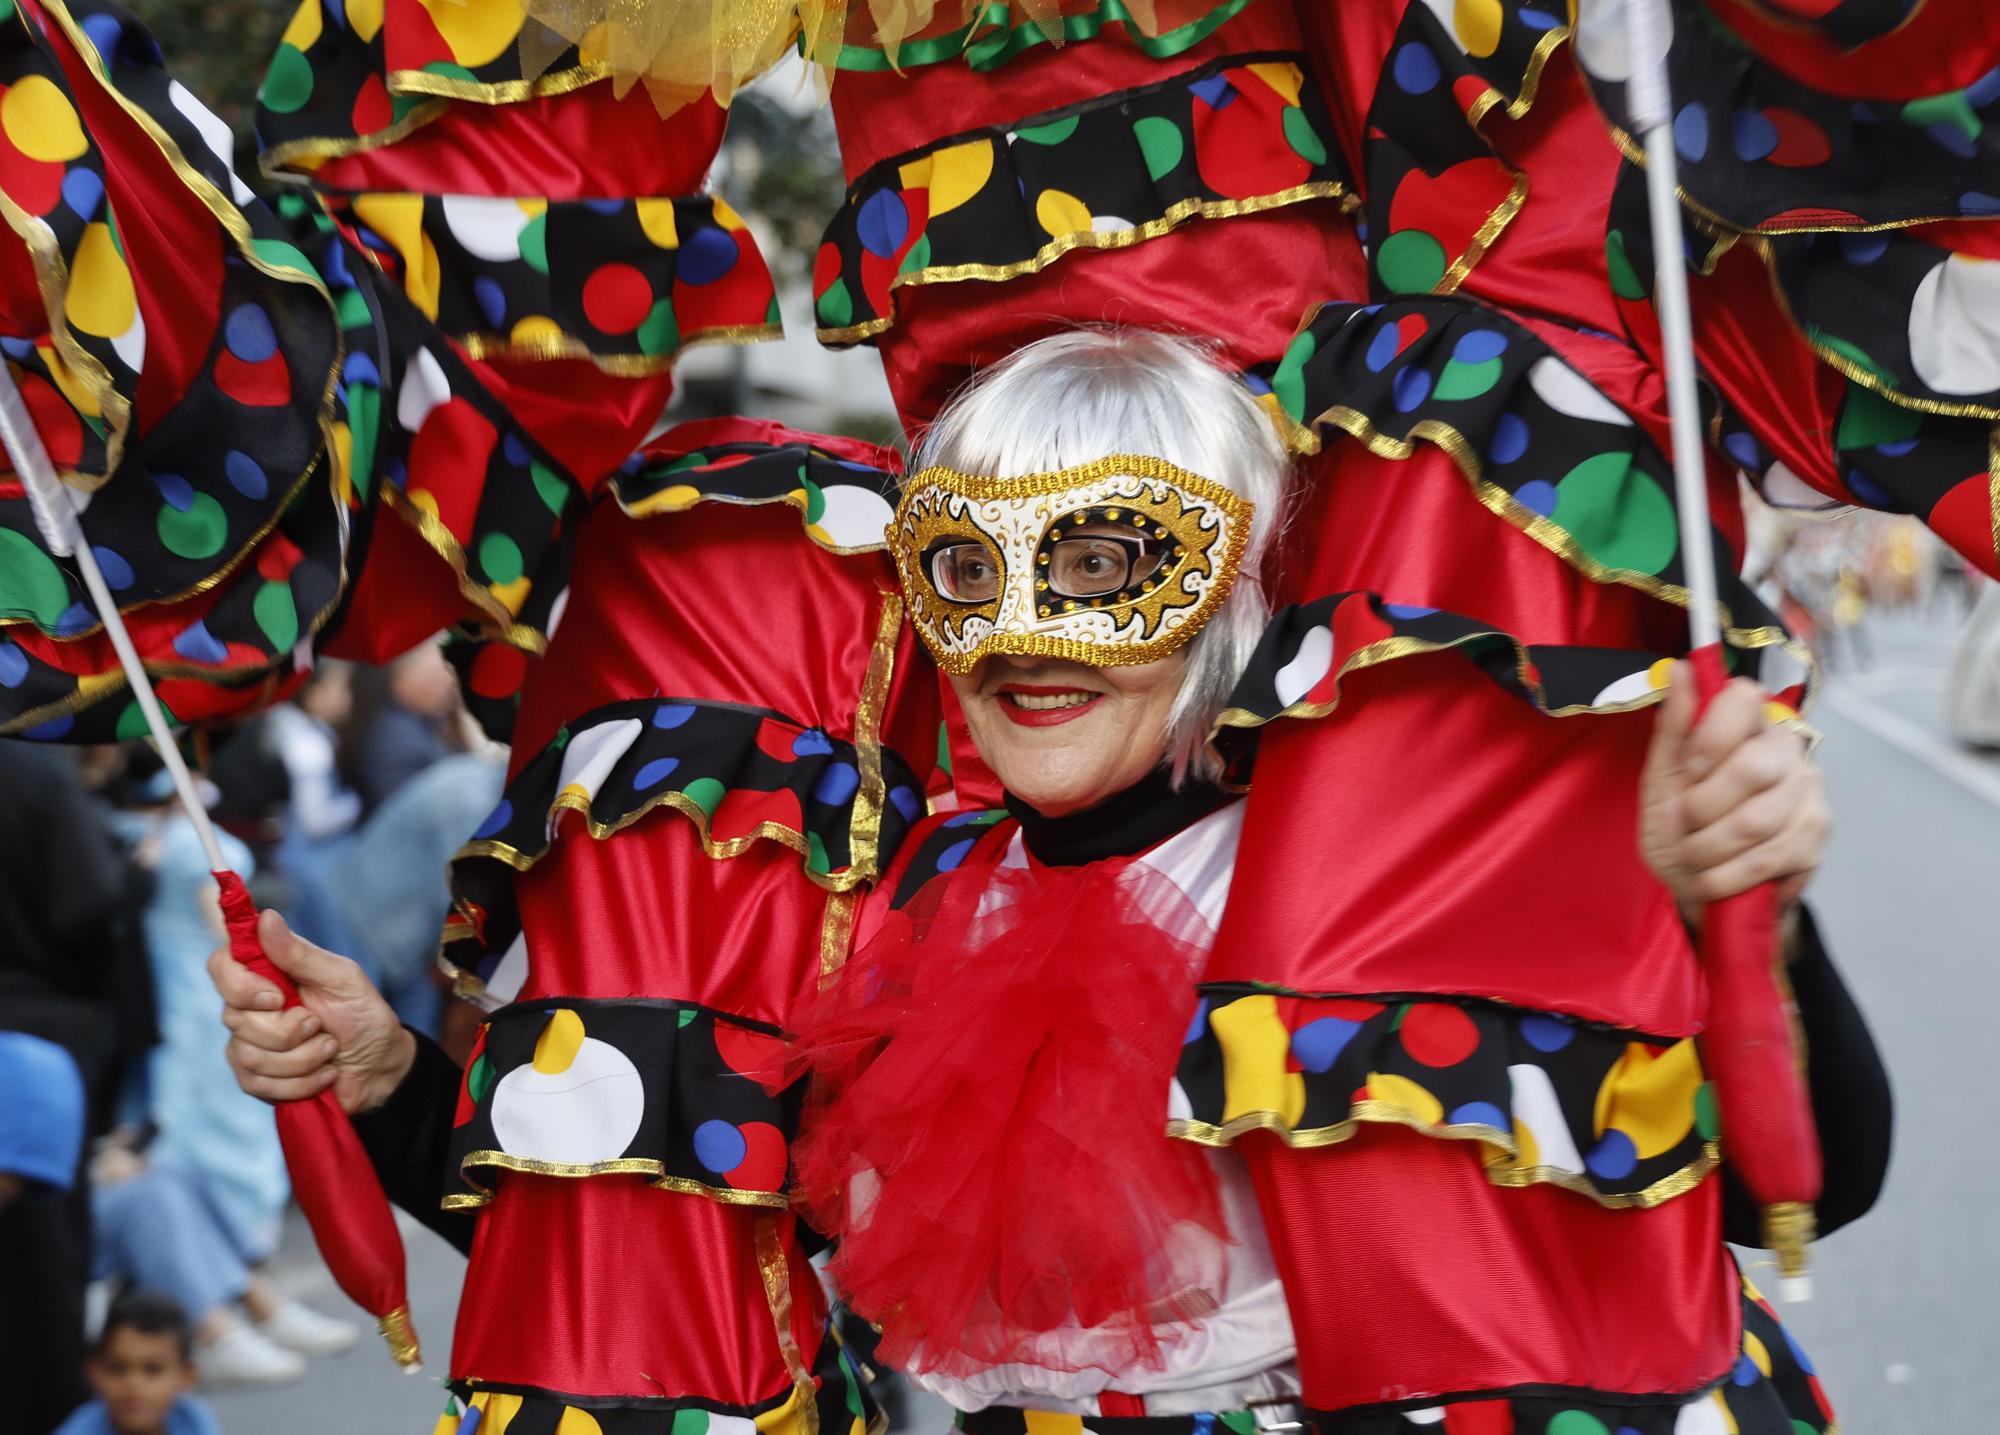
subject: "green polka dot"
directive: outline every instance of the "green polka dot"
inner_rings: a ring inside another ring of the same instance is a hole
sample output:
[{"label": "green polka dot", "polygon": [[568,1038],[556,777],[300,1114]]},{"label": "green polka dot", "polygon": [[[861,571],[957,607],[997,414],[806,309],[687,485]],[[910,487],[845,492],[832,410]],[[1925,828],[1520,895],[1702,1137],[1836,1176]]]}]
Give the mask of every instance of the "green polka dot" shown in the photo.
[{"label": "green polka dot", "polygon": [[904,274],[920,272],[929,266],[932,254],[931,242],[926,231],[910,247],[899,267],[899,273]]},{"label": "green polka dot", "polygon": [[816,312],[820,325],[830,328],[844,328],[852,323],[854,315],[852,298],[843,278],[836,278],[829,287],[818,296],[816,303]]},{"label": "green polka dot", "polygon": [[392,110],[391,119],[391,127],[399,123],[415,110],[427,102],[427,97],[414,94],[404,95],[400,94],[392,96],[391,101]]},{"label": "green polka dot", "polygon": [[358,289],[343,289],[336,299],[336,319],[341,328],[351,330],[372,328],[373,317],[363,296]]},{"label": "green polka dot", "polygon": [[481,537],[477,549],[480,566],[490,583],[510,584],[518,580],[524,573],[524,560],[519,546],[505,533],[493,532]]},{"label": "green polka dot", "polygon": [[1429,293],[1442,281],[1448,266],[1443,246],[1437,239],[1422,230],[1404,230],[1388,236],[1377,251],[1377,271],[1382,282],[1391,292],[1407,294]]},{"label": "green polka dot", "polygon": [[680,334],[673,300],[669,297],[658,299],[636,333],[638,347],[643,354],[659,356],[675,353],[680,346]]},{"label": "green polka dot", "polygon": [[267,267],[279,270],[291,270],[316,280],[320,277],[316,268],[302,251],[292,244],[277,239],[257,238],[252,243],[253,253]]},{"label": "green polka dot", "polygon": [[381,391],[373,385],[349,385],[346,390],[350,436],[350,482],[357,496],[365,500],[371,492],[380,425]]},{"label": "green polka dot", "polygon": [[1821,1429],[1803,1420],[1794,1418],[1791,1422],[1793,1435],[1825,1435]]},{"label": "green polka dot", "polygon": [[806,859],[806,867],[809,872],[824,874],[830,870],[830,859],[824,841],[817,832],[807,832],[808,851]]},{"label": "green polka dot", "polygon": [[1250,1435],[1256,1428],[1254,1416],[1249,1411],[1231,1411],[1218,1414],[1219,1422],[1234,1435]]},{"label": "green polka dot", "polygon": [[[308,211],[307,201],[299,193],[287,191],[280,194],[276,200],[277,213],[286,218],[295,220],[305,217]],[[11,0],[0,0],[0,3],[7,3],[11,4]]]},{"label": "green polka dot", "polygon": [[782,329],[782,312],[775,293],[768,304],[765,317],[766,326],[776,329]]},{"label": "green polka dot", "polygon": [[699,778],[687,784],[683,791],[686,797],[695,802],[711,817],[727,793],[723,783],[713,778]]},{"label": "green polka dot", "polygon": [[1464,400],[1477,397],[1490,391],[1498,382],[1504,368],[1504,360],[1498,356],[1482,363],[1464,363],[1455,359],[1447,362],[1439,377],[1432,396],[1438,400]]},{"label": "green polka dot", "polygon": [[178,557],[195,560],[211,557],[220,550],[226,536],[227,520],[221,505],[211,495],[197,493],[186,512],[169,505],[163,505],[156,520],[156,530],[163,546]]},{"label": "green polka dot", "polygon": [[283,44],[278,48],[266,74],[260,98],[265,107],[282,114],[291,114],[302,108],[310,100],[314,87],[313,69],[303,52],[293,45]]},{"label": "green polka dot", "polygon": [[1694,1098],[1695,1120],[1698,1133],[1705,1142],[1720,1139],[1720,1113],[1712,1082],[1705,1081],[1698,1088]]},{"label": "green polka dot", "polygon": [[1642,300],[1647,297],[1648,289],[1628,255],[1626,242],[1622,231],[1614,229],[1608,233],[1606,244],[1607,265],[1612,289],[1617,297],[1627,300]]},{"label": "green polka dot", "polygon": [[493,1063],[483,1052],[472,1066],[468,1074],[467,1091],[475,1103],[483,1102],[496,1080]]},{"label": "green polka dot", "polygon": [[1900,406],[1859,384],[1849,383],[1838,416],[1835,445],[1839,449],[1859,449],[1900,442],[1916,437],[1924,416],[1917,411]]},{"label": "green polka dot", "polygon": [[423,72],[474,85],[479,82],[476,74],[470,68],[448,61],[433,61],[423,67]]},{"label": "green polka dot", "polygon": [[949,778],[952,774],[952,756],[950,747],[948,726],[940,724],[937,748],[937,767]]},{"label": "green polka dot", "polygon": [[1302,423],[1306,420],[1304,367],[1316,353],[1317,340],[1308,329],[1299,333],[1292,339],[1272,379],[1273,392],[1284,411],[1294,420]]},{"label": "green polka dot", "polygon": [[553,514],[560,515],[567,505],[571,494],[571,488],[567,481],[552,469],[538,461],[530,460],[530,475],[538,497]]},{"label": "green polka dot", "polygon": [[707,1412],[699,1409],[682,1409],[674,1412],[669,1435],[705,1435],[709,1427],[709,1416]]},{"label": "green polka dot", "polygon": [[1895,375],[1856,345],[1815,326],[1807,326],[1806,331],[1809,339],[1847,361],[1867,374],[1886,384],[1894,385]]},{"label": "green polka dot", "polygon": [[683,456],[670,463],[662,472],[667,475],[705,466],[709,462],[708,455],[698,451]]},{"label": "green polka dot", "polygon": [[1559,481],[1553,521],[1572,535],[1587,555],[1606,566],[1652,575],[1664,569],[1675,553],[1678,542],[1678,526],[1671,496],[1635,466],[1628,453],[1607,452],[1581,462]]},{"label": "green polka dot", "polygon": [[45,629],[51,629],[70,604],[70,590],[64,574],[54,561],[26,536],[11,529],[0,529],[0,611],[13,616],[29,616]]},{"label": "green polka dot", "polygon": [[1601,1420],[1585,1411],[1571,1409],[1559,1412],[1546,1425],[1546,1435],[1610,1435],[1610,1431]]},{"label": "green polka dot", "polygon": [[[119,715],[115,725],[115,737],[117,741],[133,741],[147,737],[151,730],[145,718],[143,709],[135,699],[129,702]],[[170,727],[179,727],[179,720],[165,704],[161,702],[161,711]]]},{"label": "green polka dot", "polygon": [[547,234],[548,226],[547,213],[543,212],[532,219],[522,229],[519,240],[521,258],[537,272],[546,276],[550,271],[547,250]]},{"label": "green polka dot", "polygon": [[676,1019],[677,1030],[685,1028],[697,1019],[698,1014],[694,1009],[684,1008],[677,1012]]},{"label": "green polka dot", "polygon": [[1134,122],[1133,129],[1150,177],[1157,182],[1180,166],[1185,156],[1185,139],[1179,127],[1170,120],[1159,116],[1148,116]]},{"label": "green polka dot", "polygon": [[289,585],[281,582],[265,582],[252,599],[252,612],[258,626],[276,652],[288,652],[297,642],[300,631],[298,612]]},{"label": "green polka dot", "polygon": [[1981,121],[1963,90],[1908,101],[1902,108],[1901,117],[1910,124],[1926,129],[1938,126],[1954,126],[1968,140],[1978,140],[1982,131]]},{"label": "green polka dot", "polygon": [[802,464],[798,471],[798,481],[806,496],[805,521],[809,524],[817,524],[825,513],[826,506],[824,491],[807,477],[805,468]]},{"label": "green polka dot", "polygon": [[1020,128],[1013,133],[1017,140],[1040,145],[1056,145],[1070,138],[1080,125],[1080,116],[1072,116],[1046,124]]},{"label": "green polka dot", "polygon": [[1289,105],[1283,112],[1282,124],[1284,136],[1293,151],[1315,166],[1325,164],[1328,152],[1325,143],[1302,108]]},{"label": "green polka dot", "polygon": [[10,22],[16,17],[16,7],[13,0],[0,0],[0,24]]}]

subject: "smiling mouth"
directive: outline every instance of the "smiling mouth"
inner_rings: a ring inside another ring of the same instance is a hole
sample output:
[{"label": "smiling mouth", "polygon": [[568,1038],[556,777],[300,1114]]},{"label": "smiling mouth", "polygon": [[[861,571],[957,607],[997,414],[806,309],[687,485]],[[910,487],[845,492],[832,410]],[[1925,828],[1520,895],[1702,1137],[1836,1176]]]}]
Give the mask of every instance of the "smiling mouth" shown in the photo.
[{"label": "smiling mouth", "polygon": [[1004,699],[1018,708],[1031,711],[1044,711],[1076,708],[1096,700],[1099,694],[1081,691],[1073,691],[1045,693],[1014,690],[1006,690],[1001,694]]},{"label": "smiling mouth", "polygon": [[998,690],[995,694],[1001,712],[1014,723],[1025,726],[1048,726],[1073,720],[1091,709],[1105,695],[1096,692],[1056,687],[1033,687],[1009,685]]}]

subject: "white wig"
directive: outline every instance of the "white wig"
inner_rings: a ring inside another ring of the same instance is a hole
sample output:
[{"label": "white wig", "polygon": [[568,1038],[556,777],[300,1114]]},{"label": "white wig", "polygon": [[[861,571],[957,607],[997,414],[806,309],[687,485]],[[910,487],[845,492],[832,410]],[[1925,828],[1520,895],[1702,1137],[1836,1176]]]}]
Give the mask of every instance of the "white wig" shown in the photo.
[{"label": "white wig", "polygon": [[1264,566],[1281,521],[1290,462],[1270,419],[1242,383],[1217,365],[1206,350],[1190,340],[1144,329],[1087,328],[1060,333],[1022,348],[984,371],[958,393],[919,440],[915,469],[936,466],[1002,478],[1064,469],[1120,452],[1155,456],[1214,480],[1256,506],[1237,581],[1225,603],[1188,646],[1188,666],[1168,720],[1165,750],[1177,784],[1189,774],[1213,780],[1220,765],[1207,744],[1208,733],[1256,647],[1271,612]]}]

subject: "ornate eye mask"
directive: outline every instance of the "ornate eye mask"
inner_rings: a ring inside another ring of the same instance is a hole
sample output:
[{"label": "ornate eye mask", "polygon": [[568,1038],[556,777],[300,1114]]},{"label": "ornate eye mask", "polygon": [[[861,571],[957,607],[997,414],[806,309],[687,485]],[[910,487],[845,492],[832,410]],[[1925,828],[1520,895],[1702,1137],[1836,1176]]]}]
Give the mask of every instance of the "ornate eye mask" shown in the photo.
[{"label": "ornate eye mask", "polygon": [[1224,602],[1237,574],[1254,506],[1221,485],[1151,456],[1120,454],[1057,472],[999,479],[931,467],[908,480],[891,531],[912,623],[943,670],[961,676],[991,653],[1051,656],[1098,666],[1146,663],[1165,656],[1190,640]]}]

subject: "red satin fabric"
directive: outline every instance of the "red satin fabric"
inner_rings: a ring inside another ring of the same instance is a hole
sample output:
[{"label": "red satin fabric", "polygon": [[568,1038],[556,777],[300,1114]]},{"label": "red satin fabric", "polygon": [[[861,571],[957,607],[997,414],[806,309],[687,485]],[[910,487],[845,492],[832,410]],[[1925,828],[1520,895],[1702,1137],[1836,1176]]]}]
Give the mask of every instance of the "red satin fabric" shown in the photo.
[{"label": "red satin fabric", "polygon": [[960,1374],[1020,1362],[1046,1369],[1124,1371],[1161,1362],[1155,1324],[1192,1322],[1213,1309],[1224,1282],[1230,1238],[1212,1173],[1200,1148],[1161,1137],[1160,1090],[1194,1007],[1192,983],[1210,936],[1206,922],[1171,881],[1144,865],[1112,861],[1071,869],[965,866],[884,919],[880,930],[802,1010],[798,1060],[813,1071],[812,1096],[793,1159],[815,1226],[839,1238],[830,1273],[855,1311],[883,1325],[882,1360],[899,1368]]},{"label": "red satin fabric", "polygon": [[347,616],[335,638],[323,646],[327,656],[365,662],[387,662],[472,614],[453,571],[405,520],[390,509],[378,513],[370,531],[368,554],[348,599]]},{"label": "red satin fabric", "polygon": [[1638,1393],[1689,1393],[1725,1374],[1738,1352],[1740,1311],[1736,1274],[1721,1240],[1719,1180],[1650,1210],[1607,1210],[1588,1198],[1547,1184],[1513,1191],[1491,1184],[1471,1148],[1394,1128],[1363,1127],[1345,1144],[1297,1152],[1260,1133],[1237,1143],[1254,1177],[1297,1334],[1304,1404],[1322,1410],[1535,1383]]},{"label": "red satin fabric", "polygon": [[[671,372],[629,377],[608,375],[587,358],[537,359],[501,355],[467,362],[510,417],[566,468],[589,493],[636,450],[673,395],[673,378]],[[484,482],[484,471],[474,470],[459,481],[475,484]]]},{"label": "red satin fabric", "polygon": [[1207,974],[1209,981],[1267,981],[1306,992],[1467,994],[1676,1037],[1699,1031],[1707,995],[1669,891],[1645,868],[1636,842],[1638,779],[1652,726],[1651,715],[1550,720],[1451,654],[1401,660],[1351,676],[1342,707],[1316,722],[1280,722],[1264,729],[1231,897]]},{"label": "red satin fabric", "polygon": [[[1913,100],[1970,86],[1987,72],[2000,48],[2000,10],[1984,0],[1926,0],[1911,7],[1904,21],[1877,39],[1849,49],[1820,33],[1807,22],[1772,12],[1777,8],[1747,0],[1713,0],[1714,16],[1732,29],[1766,62],[1819,90],[1861,99]],[[1834,6],[1814,6],[1829,12]]]},{"label": "red satin fabric", "polygon": [[653,1189],[641,1177],[605,1176],[580,1181],[508,1172],[480,1220],[460,1300],[452,1363],[453,1378],[528,1385],[578,1394],[651,1397],[696,1396],[705,1401],[750,1405],[782,1395],[790,1383],[770,1302],[765,1295],[756,1223],[775,1220],[788,1274],[792,1340],[809,1366],[817,1352],[825,1309],[809,1266],[798,1249],[792,1217]]}]

